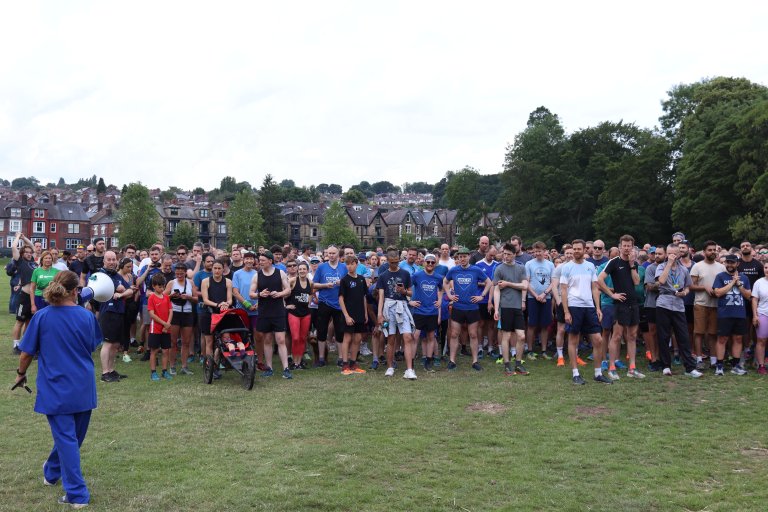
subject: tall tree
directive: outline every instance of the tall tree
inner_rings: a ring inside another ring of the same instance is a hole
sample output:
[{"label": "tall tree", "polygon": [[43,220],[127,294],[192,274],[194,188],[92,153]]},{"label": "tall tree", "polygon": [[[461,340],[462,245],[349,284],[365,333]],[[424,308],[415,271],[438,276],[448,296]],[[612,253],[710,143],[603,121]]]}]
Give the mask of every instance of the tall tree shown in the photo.
[{"label": "tall tree", "polygon": [[255,248],[266,243],[266,238],[263,229],[264,221],[259,210],[259,205],[255,194],[249,189],[243,189],[236,194],[234,201],[229,206],[226,217],[228,237],[232,243],[236,243]]},{"label": "tall tree", "polygon": [[11,181],[11,187],[17,190],[29,188],[35,188],[39,186],[39,180],[32,176],[33,177],[24,177],[16,178]]},{"label": "tall tree", "polygon": [[103,178],[100,177],[96,188],[97,193],[100,194],[106,192],[107,188]]},{"label": "tall tree", "polygon": [[282,210],[279,204],[281,196],[279,186],[273,179],[271,174],[267,174],[264,179],[259,194],[259,198],[260,212],[263,219],[263,230],[268,244],[278,244],[282,245],[286,238],[284,218],[282,214]]},{"label": "tall tree", "polygon": [[737,225],[744,210],[744,197],[737,193],[739,172],[742,162],[732,154],[734,143],[742,137],[739,122],[750,108],[758,103],[768,99],[768,88],[745,79],[719,77],[700,84],[694,91],[691,110],[683,118],[680,124],[680,136],[682,140],[682,155],[679,160],[675,184],[676,196],[672,211],[672,218],[676,227],[683,230],[697,244],[709,237],[723,244],[728,244],[735,240],[730,228]]},{"label": "tall tree", "polygon": [[119,241],[121,246],[131,243],[139,247],[150,247],[158,238],[162,239],[162,221],[152,201],[147,188],[140,183],[130,183],[121,197],[120,207],[116,214],[116,219],[119,230]]},{"label": "tall tree", "polygon": [[66,187],[66,183],[63,177],[60,177],[57,184],[57,187]]},{"label": "tall tree", "polygon": [[343,190],[341,186],[342,185],[335,184],[331,184],[329,185],[328,186],[328,193],[333,194],[342,194]]},{"label": "tall tree", "polygon": [[322,241],[324,245],[334,244],[338,246],[346,244],[355,246],[359,241],[349,224],[349,218],[343,206],[338,201],[334,201],[324,213],[324,219],[321,230],[322,234]]},{"label": "tall tree", "polygon": [[197,232],[190,222],[186,221],[182,221],[177,226],[171,240],[171,247],[176,247],[180,245],[184,245],[190,248],[198,240],[198,236]]},{"label": "tall tree", "polygon": [[487,230],[478,227],[478,221],[486,214],[490,212],[492,206],[480,192],[482,177],[478,171],[471,167],[467,167],[452,173],[445,190],[446,203],[448,208],[458,210],[456,221],[461,233],[459,242],[464,244],[468,243],[475,244],[477,236],[489,234]]}]

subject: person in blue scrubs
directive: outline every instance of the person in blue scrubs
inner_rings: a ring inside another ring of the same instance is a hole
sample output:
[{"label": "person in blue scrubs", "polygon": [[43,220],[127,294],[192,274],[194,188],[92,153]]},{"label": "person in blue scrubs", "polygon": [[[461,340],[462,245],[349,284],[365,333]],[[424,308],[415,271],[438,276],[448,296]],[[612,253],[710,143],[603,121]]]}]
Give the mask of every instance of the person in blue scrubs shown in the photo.
[{"label": "person in blue scrubs", "polygon": [[45,291],[45,299],[50,305],[33,316],[20,344],[21,352],[16,384],[25,382],[27,369],[31,363],[34,355],[38,355],[37,394],[34,411],[46,415],[50,426],[54,444],[52,451],[43,466],[44,481],[45,485],[55,485],[60,478],[66,495],[58,499],[60,504],[69,504],[74,508],[82,508],[90,502],[90,495],[81,471],[80,460],[80,448],[86,436],[92,410],[97,406],[95,370],[92,354],[102,341],[102,334],[94,315],[77,304],[77,289],[79,282],[77,275],[70,271],[62,271],[56,275]]}]

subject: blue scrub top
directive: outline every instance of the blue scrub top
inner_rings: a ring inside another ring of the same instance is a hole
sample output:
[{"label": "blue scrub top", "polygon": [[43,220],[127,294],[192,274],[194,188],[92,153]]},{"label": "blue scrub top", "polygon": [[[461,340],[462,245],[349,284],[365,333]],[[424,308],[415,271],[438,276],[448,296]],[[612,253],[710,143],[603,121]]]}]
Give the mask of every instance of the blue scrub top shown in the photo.
[{"label": "blue scrub top", "polygon": [[50,306],[38,311],[32,318],[20,344],[20,350],[31,355],[38,354],[37,393],[34,411],[47,415],[72,414],[97,408],[97,398],[94,365],[92,353],[102,341],[103,337],[95,316],[84,308],[75,306]]}]

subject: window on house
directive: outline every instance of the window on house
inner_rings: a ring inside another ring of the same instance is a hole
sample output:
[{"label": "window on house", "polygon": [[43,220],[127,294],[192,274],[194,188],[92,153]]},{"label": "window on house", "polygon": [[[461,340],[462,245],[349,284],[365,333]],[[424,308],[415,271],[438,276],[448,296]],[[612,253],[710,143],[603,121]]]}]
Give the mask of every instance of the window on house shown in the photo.
[{"label": "window on house", "polygon": [[35,218],[44,218],[45,216],[45,210],[43,209],[36,209],[35,208],[34,213]]},{"label": "window on house", "polygon": [[14,233],[22,231],[22,221],[18,220],[12,220],[10,221],[9,222],[9,232]]},{"label": "window on house", "polygon": [[66,238],[68,239],[65,239],[65,248],[68,249],[76,249],[78,245],[81,245],[82,241],[81,239],[70,238]]},{"label": "window on house", "polygon": [[311,228],[311,237],[316,238],[318,236],[318,232],[317,228],[313,228],[315,227]]},{"label": "window on house", "polygon": [[[71,234],[79,234],[80,232],[80,224],[76,223],[69,223],[67,232]],[[97,233],[96,228],[97,230],[97,226],[94,226],[94,234],[96,234]]]},{"label": "window on house", "polygon": [[57,229],[57,224],[52,222],[50,225],[50,232],[52,233],[56,233]]},{"label": "window on house", "polygon": [[199,212],[200,217],[204,218],[208,218],[209,214],[209,211],[206,209],[200,209]]},{"label": "window on house", "polygon": [[33,224],[33,233],[45,233],[45,223],[40,221],[35,221]]},{"label": "window on house", "polygon": [[218,224],[217,227],[218,230],[218,234],[226,234],[227,232],[227,228],[226,224]]},{"label": "window on house", "polygon": [[412,232],[412,228],[411,224],[406,224],[405,226],[406,234],[410,234]]},{"label": "window on house", "polygon": [[171,209],[170,211],[170,215],[174,216],[178,216],[178,209]]},{"label": "window on house", "polygon": [[11,208],[10,211],[10,216],[20,218],[21,216],[21,208]]}]

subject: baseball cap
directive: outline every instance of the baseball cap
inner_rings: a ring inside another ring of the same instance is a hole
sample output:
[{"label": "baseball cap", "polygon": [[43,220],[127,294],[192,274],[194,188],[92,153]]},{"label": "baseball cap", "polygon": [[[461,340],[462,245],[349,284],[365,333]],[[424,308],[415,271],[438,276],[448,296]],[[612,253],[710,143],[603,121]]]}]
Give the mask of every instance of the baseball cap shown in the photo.
[{"label": "baseball cap", "polygon": [[424,257],[424,261],[437,261],[437,260],[436,256],[430,253],[431,254],[428,254]]},{"label": "baseball cap", "polygon": [[738,262],[739,258],[734,254],[729,254],[725,256],[725,261],[728,262]]},{"label": "baseball cap", "polygon": [[462,246],[457,250],[457,254],[470,254],[470,250],[466,247]]},{"label": "baseball cap", "polygon": [[320,263],[320,259],[316,256],[311,256],[309,260],[311,264],[312,263]]},{"label": "baseball cap", "polygon": [[274,257],[272,252],[269,250],[264,250],[262,254],[261,252],[261,256],[263,256],[273,261],[274,261]]}]

